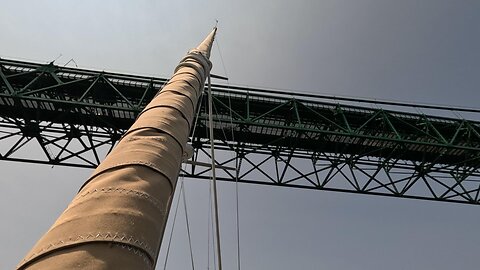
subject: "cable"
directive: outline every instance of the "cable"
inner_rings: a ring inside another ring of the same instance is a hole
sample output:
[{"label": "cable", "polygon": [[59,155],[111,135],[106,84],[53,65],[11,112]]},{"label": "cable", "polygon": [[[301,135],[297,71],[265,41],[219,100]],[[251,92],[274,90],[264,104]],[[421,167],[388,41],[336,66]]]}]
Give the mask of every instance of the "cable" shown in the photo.
[{"label": "cable", "polygon": [[186,188],[184,185],[184,178],[183,175],[181,181],[182,194],[185,214],[187,233],[190,251],[191,261],[192,269],[194,270],[194,262],[192,245],[190,229],[188,215],[186,200]]},{"label": "cable", "polygon": [[[240,234],[239,207],[239,203],[238,180],[238,172],[239,174],[238,165],[238,154],[236,154],[235,159],[235,192],[236,224],[236,228],[237,250],[237,269],[239,270],[241,269],[240,250]],[[232,142],[235,142],[233,119],[231,98],[230,91],[230,86],[229,79],[227,79],[227,92],[229,93],[228,98],[228,105],[230,109],[229,111],[230,115],[230,122],[231,136]],[[226,77],[229,78],[229,77],[224,61],[222,53],[220,47],[218,37],[215,41]],[[222,127],[222,131],[226,140],[227,140],[226,135]]]},{"label": "cable", "polygon": [[207,269],[210,270],[210,231],[212,218],[211,211],[212,206],[211,199],[211,185],[209,185],[209,194],[208,209],[207,228]]},{"label": "cable", "polygon": [[212,77],[208,76],[208,87],[209,109],[209,132],[210,136],[211,158],[212,162],[211,163],[212,168],[211,173],[212,173],[213,195],[213,199],[215,219],[216,231],[216,247],[218,255],[218,270],[222,270],[221,251],[220,231],[219,227],[218,206],[218,196],[216,182],[215,162],[213,130],[213,99],[211,91],[211,78]]},{"label": "cable", "polygon": [[[173,220],[171,229],[170,234],[170,238],[167,247],[166,255],[164,263],[164,270],[166,269],[167,264],[170,250],[172,238],[173,238],[173,233],[175,225],[177,215],[179,206],[180,198],[180,193],[177,199],[177,203],[174,215],[174,219]],[[181,189],[183,188],[181,187],[180,187]],[[181,193],[181,190],[180,191]]]},{"label": "cable", "polygon": [[[212,208],[213,208],[212,199],[212,186],[210,183],[209,188],[209,196],[208,207],[207,236],[207,269],[209,270],[210,268],[210,249],[211,245],[210,243],[210,239],[213,238],[213,233],[211,236],[210,232],[214,230],[213,225],[213,220],[214,220]],[[215,252],[213,252],[213,269],[216,269],[216,259]],[[214,246],[214,239],[212,239],[212,243]]]},{"label": "cable", "polygon": [[238,270],[240,270],[241,266],[240,253],[240,230],[239,211],[239,200],[238,181],[238,166],[237,168],[238,162],[238,158],[236,158],[236,174],[235,185],[236,211],[236,222],[237,242],[237,265]]},{"label": "cable", "polygon": [[[210,206],[209,204],[210,210],[210,216],[209,216],[211,223],[209,224],[212,232],[212,250],[214,251],[215,247],[215,238],[213,234],[214,230],[214,212],[212,211],[213,205],[212,200],[213,194],[212,189],[212,185],[209,186]],[[213,256],[213,269],[216,269],[217,261],[216,257],[216,253],[214,252],[212,252]]]},{"label": "cable", "polygon": [[[196,130],[196,128],[198,121],[201,109],[201,104],[203,100],[203,96],[204,89],[202,89],[197,105],[195,117],[192,129],[192,136],[191,134],[192,141]],[[193,141],[192,142],[193,144]]]},{"label": "cable", "polygon": [[224,71],[225,74],[227,78],[227,84],[229,84],[228,81],[229,76],[227,72],[226,65],[225,67],[223,56],[221,52],[220,46],[218,40],[218,36],[217,36],[214,42],[216,43],[220,58]]},{"label": "cable", "polygon": [[[239,208],[238,203],[239,205],[238,192],[238,155],[237,155],[231,160],[235,160],[235,194],[236,206],[235,204],[236,212],[236,228],[237,250],[237,268],[240,269],[240,245],[239,224]],[[231,109],[230,112],[230,119],[231,135],[232,137],[231,142],[235,142],[233,127],[233,117]],[[226,141],[228,142],[228,138],[225,132],[224,127],[220,126],[221,130],[225,140]],[[218,113],[217,109],[214,103],[212,105],[215,112],[215,113],[219,114]],[[229,103],[229,107],[231,107],[231,101],[230,96],[228,97]]]}]

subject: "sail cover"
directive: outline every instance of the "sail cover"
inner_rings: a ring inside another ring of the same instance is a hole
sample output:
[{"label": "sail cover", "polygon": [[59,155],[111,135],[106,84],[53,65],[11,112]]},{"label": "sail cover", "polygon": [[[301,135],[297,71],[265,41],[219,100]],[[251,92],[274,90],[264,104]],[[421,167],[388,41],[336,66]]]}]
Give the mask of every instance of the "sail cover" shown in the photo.
[{"label": "sail cover", "polygon": [[179,173],[184,151],[193,122],[194,113],[206,79],[212,67],[209,57],[216,30],[215,28],[198,47],[190,51],[181,61],[170,80],[141,113],[131,128],[127,131],[113,150],[92,174],[66,209],[26,256],[16,269],[154,269],[164,229],[167,211]]}]

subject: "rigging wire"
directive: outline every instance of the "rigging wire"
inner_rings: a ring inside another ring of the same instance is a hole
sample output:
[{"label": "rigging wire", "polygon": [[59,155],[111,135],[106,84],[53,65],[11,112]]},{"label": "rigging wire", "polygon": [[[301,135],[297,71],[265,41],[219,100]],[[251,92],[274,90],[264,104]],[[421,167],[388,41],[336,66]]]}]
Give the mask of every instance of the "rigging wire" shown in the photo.
[{"label": "rigging wire", "polygon": [[209,270],[210,268],[210,231],[212,218],[211,211],[211,185],[209,185],[209,194],[208,209],[207,228],[207,269]]},{"label": "rigging wire", "polygon": [[209,74],[208,79],[208,101],[209,107],[208,105],[209,115],[209,133],[210,137],[211,159],[211,165],[212,169],[211,170],[212,177],[213,195],[214,212],[215,220],[215,228],[216,228],[215,232],[217,241],[216,240],[216,245],[218,265],[218,269],[222,270],[220,235],[218,211],[218,195],[216,182],[215,155],[214,147],[213,120],[213,99],[211,91],[211,78]]},{"label": "rigging wire", "polygon": [[180,203],[180,197],[184,198],[183,199],[184,211],[185,211],[186,225],[188,240],[190,252],[190,256],[192,268],[194,270],[194,261],[192,245],[190,229],[189,222],[187,207],[186,200],[184,180],[184,177],[182,176],[179,181],[180,181],[180,189],[178,193],[178,195],[177,202],[171,229],[170,232],[170,236],[169,241],[167,246],[166,257],[164,263],[164,269],[166,269],[167,264],[169,256],[171,244],[173,237],[173,233],[175,226],[177,218],[177,215]]},{"label": "rigging wire", "polygon": [[[177,203],[175,211],[171,228],[170,232],[170,236],[169,241],[167,247],[165,259],[164,263],[164,267],[163,269],[165,270],[167,265],[168,260],[170,251],[171,243],[173,237],[173,233],[176,221],[180,200],[180,193],[177,199]],[[181,189],[183,188],[181,187],[180,187]],[[181,193],[181,190],[180,191]]]},{"label": "rigging wire", "polygon": [[218,40],[218,35],[214,41],[214,42],[217,46],[217,49],[219,53],[219,54],[223,69],[224,69],[224,72],[227,78],[227,85],[229,89],[230,84],[229,86],[229,81],[228,77],[229,78],[228,74],[224,61],[223,56],[221,52],[220,46]]},{"label": "rigging wire", "polygon": [[[240,250],[240,232],[239,209],[239,201],[238,180],[238,176],[239,172],[238,165],[238,152],[235,155],[235,203],[236,223],[237,257],[237,269],[239,270],[241,269]],[[224,60],[219,43],[218,38],[215,41],[225,75],[227,78],[227,92],[229,93],[228,98],[228,102],[230,117],[230,122],[231,138],[232,142],[236,142],[234,134],[234,129],[232,107],[230,89],[229,77]],[[222,127],[222,131],[226,140],[228,141],[225,133]],[[234,147],[232,144],[232,148]]]},{"label": "rigging wire", "polygon": [[191,141],[193,145],[193,140],[195,133],[198,121],[199,121],[199,117],[201,109],[201,105],[203,100],[204,93],[203,95],[204,89],[202,89],[198,102],[196,107],[197,109],[195,110],[197,110],[194,121],[191,134]]},{"label": "rigging wire", "polygon": [[[239,218],[239,202],[238,183],[239,185],[238,178],[238,154],[237,154],[230,160],[235,160],[235,176],[231,176],[235,178],[235,203],[236,225],[236,232],[237,248],[237,269],[240,269],[240,241]],[[232,112],[230,109],[230,122],[232,141],[235,142],[234,134],[233,129],[233,122],[232,118],[233,118]],[[226,140],[228,145],[228,138],[225,132],[224,127],[221,127],[221,130],[225,140]],[[213,105],[213,109],[214,109],[217,114],[219,112],[218,111],[214,103]],[[228,97],[229,101],[229,107],[231,107],[231,102],[230,97]],[[230,150],[235,150],[233,145],[233,143],[231,147],[232,149]]]},{"label": "rigging wire", "polygon": [[[194,270],[195,268],[193,252],[189,222],[187,206],[186,199],[186,190],[185,186],[184,175],[182,175],[181,182],[182,193],[185,215],[187,232],[189,245],[191,261],[192,269]],[[203,94],[199,96],[199,99],[197,105],[197,110],[193,124],[191,135],[191,142],[193,145],[193,140],[196,129],[197,124],[199,120],[200,110],[200,105],[203,99]],[[184,164],[184,171],[186,171],[186,164]],[[203,93],[203,89],[202,88],[202,93]]]},{"label": "rigging wire", "polygon": [[181,187],[183,192],[181,192],[181,194],[183,198],[184,209],[185,213],[186,225],[188,239],[190,252],[191,262],[192,268],[193,270],[195,269],[194,265],[194,261],[192,245],[190,229],[189,222],[187,207],[186,198],[186,186],[184,185],[185,181],[183,175],[181,181]]},{"label": "rigging wire", "polygon": [[[215,245],[214,241],[215,241],[213,233],[214,229],[213,226],[214,218],[212,208],[213,208],[212,199],[212,186],[210,182],[209,189],[208,199],[209,198],[208,204],[208,208],[207,229],[207,269],[209,270],[210,268],[210,249],[213,245],[213,250]],[[213,269],[216,269],[216,259],[215,252],[212,252],[213,260]]]},{"label": "rigging wire", "polygon": [[[213,206],[212,199],[212,186],[210,183],[209,188],[209,222],[208,227],[209,225],[209,232],[211,229],[212,235],[211,233],[212,243],[212,250],[214,251],[215,247],[215,241],[213,233],[214,231],[214,215],[212,210]],[[216,269],[216,253],[212,251],[213,259],[213,269]]]},{"label": "rigging wire", "polygon": [[[235,191],[236,223],[236,228],[237,250],[237,269],[240,270],[241,261],[240,258],[240,228],[239,207],[239,181],[238,177],[239,173],[238,162],[238,153],[236,153],[235,156]],[[231,130],[232,136],[232,141],[236,142],[235,141],[233,129],[233,116],[231,110],[230,111]],[[229,95],[229,105],[231,108],[231,100]]]},{"label": "rigging wire", "polygon": [[[208,220],[207,225],[207,269],[210,269],[210,238],[210,232],[211,226],[213,231],[213,217],[211,214],[212,207],[211,196],[212,198],[211,190],[211,186],[210,184],[209,191],[208,214],[209,218],[206,220]],[[203,101],[204,95],[204,91],[205,89],[203,88],[196,107],[197,108],[195,116],[191,134],[190,141],[193,146],[193,141],[196,131],[197,126],[199,121],[199,117],[201,112],[201,105]],[[216,259],[215,253],[213,253],[214,259],[214,269],[216,268],[215,257]],[[206,124],[205,129],[206,127],[206,131],[208,134],[208,127]],[[185,163],[184,171],[186,171],[186,165]],[[193,164],[190,166],[194,166]],[[212,221],[212,223],[209,222]],[[192,257],[193,259],[193,254]],[[193,261],[192,264],[193,266]]]}]

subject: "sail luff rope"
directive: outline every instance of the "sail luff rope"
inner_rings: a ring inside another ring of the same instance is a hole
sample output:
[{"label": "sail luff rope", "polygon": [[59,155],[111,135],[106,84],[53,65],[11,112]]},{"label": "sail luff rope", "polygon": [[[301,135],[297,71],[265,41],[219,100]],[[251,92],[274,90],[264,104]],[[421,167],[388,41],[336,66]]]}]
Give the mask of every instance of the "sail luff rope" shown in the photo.
[{"label": "sail luff rope", "polygon": [[211,78],[209,74],[208,79],[208,94],[209,116],[209,126],[211,154],[212,179],[213,193],[214,214],[215,220],[216,246],[217,253],[218,267],[219,270],[222,270],[221,252],[220,235],[219,223],[218,212],[218,197],[216,181],[215,164],[214,145],[213,122],[213,107],[212,109],[213,100],[211,90]]}]

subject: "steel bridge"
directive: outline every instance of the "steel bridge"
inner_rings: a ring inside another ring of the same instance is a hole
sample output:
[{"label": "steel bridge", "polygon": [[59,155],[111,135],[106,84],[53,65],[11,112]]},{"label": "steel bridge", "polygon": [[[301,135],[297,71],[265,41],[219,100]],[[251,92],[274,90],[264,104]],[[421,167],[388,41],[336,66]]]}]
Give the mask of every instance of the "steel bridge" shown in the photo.
[{"label": "steel bridge", "polygon": [[[304,94],[295,94],[271,90],[216,84],[212,85],[216,158],[218,180],[290,187],[474,204],[480,204],[480,110],[368,100]],[[130,126],[142,109],[165,83],[166,79],[64,67],[53,65],[0,59],[0,159],[4,160],[88,168],[95,168]],[[182,174],[188,178],[210,179],[210,167],[194,165],[209,159],[207,99],[203,97],[191,136],[191,143],[194,149],[193,163],[182,168]],[[469,117],[454,117],[462,113]],[[424,110],[435,115],[425,115]]]}]

